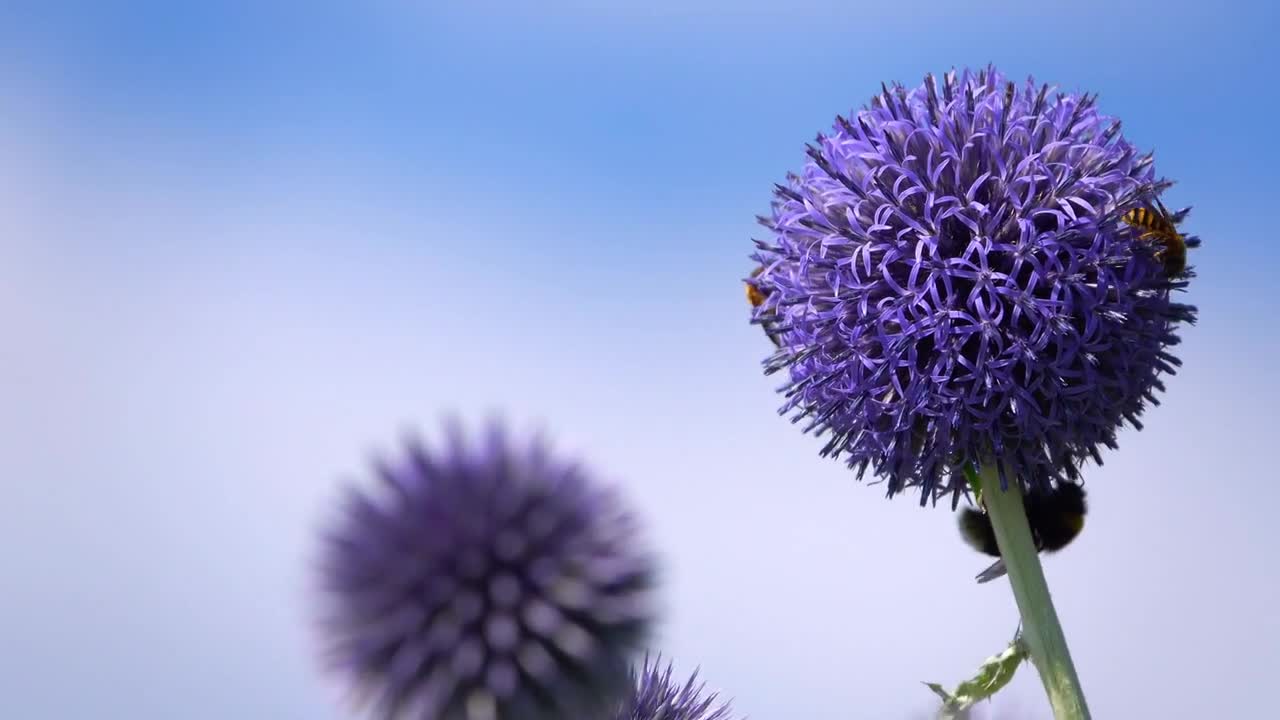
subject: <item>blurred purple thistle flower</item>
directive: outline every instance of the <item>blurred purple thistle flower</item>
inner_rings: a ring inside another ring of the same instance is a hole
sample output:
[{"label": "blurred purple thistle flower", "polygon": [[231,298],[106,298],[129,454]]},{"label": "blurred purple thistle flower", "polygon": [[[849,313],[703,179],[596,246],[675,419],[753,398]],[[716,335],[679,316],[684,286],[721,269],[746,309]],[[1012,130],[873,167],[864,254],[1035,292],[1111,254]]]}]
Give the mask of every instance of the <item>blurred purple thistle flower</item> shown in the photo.
[{"label": "blurred purple thistle flower", "polygon": [[751,257],[765,269],[750,282],[767,298],[753,317],[778,337],[782,347],[766,361],[766,373],[788,370],[781,411],[828,440],[821,453],[888,480],[888,495],[919,486],[922,504],[951,492],[956,503],[966,484],[958,468],[995,459],[1002,481],[1047,489],[1053,480],[1078,479],[1078,466],[1088,457],[1101,464],[1100,445],[1115,449],[1117,431],[1125,421],[1140,429],[1139,416],[1180,362],[1170,352],[1179,324],[1195,322],[1195,307],[1171,301],[1171,292],[1185,288],[1189,273],[1167,276],[1151,239],[1121,220],[1126,211],[1153,204],[1170,183],[1155,179],[1152,157],[1138,152],[1119,132],[1119,123],[1096,112],[1095,97],[1056,93],[1029,80],[1020,88],[992,68],[979,72],[947,73],[940,88],[931,75],[917,89],[886,88],[850,120],[838,117],[832,134],[818,137],[803,171],[777,187],[771,218],[760,218],[774,236]]},{"label": "blurred purple thistle flower", "polygon": [[627,697],[613,716],[613,720],[731,720],[731,707],[729,701],[720,701],[716,693],[705,694],[705,683],[698,682],[696,670],[682,686],[672,680],[672,666],[670,662],[661,668],[661,656],[651,659],[646,656],[641,671],[637,674],[633,672],[632,693]]},{"label": "blurred purple thistle flower", "polygon": [[648,598],[655,571],[651,558],[640,549],[637,526],[611,491],[599,487],[578,466],[548,455],[540,442],[514,447],[495,424],[483,445],[467,445],[454,427],[447,451],[435,454],[413,444],[402,463],[378,466],[381,486],[350,490],[338,517],[325,536],[321,567],[325,603],[322,615],[324,638],[334,663],[365,700],[375,699],[378,717],[509,720],[601,716],[626,693],[632,652],[646,637],[653,613]]}]

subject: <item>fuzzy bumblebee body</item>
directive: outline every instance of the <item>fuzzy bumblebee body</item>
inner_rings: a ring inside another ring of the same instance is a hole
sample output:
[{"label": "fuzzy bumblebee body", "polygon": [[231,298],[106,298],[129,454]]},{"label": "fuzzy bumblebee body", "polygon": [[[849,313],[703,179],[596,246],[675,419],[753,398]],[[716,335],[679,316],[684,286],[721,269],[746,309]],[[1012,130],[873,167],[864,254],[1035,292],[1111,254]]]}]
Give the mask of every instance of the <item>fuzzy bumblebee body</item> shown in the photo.
[{"label": "fuzzy bumblebee body", "polygon": [[1157,200],[1158,209],[1147,207],[1134,208],[1125,214],[1122,219],[1128,224],[1143,231],[1139,239],[1152,241],[1162,246],[1153,255],[1162,264],[1167,275],[1171,277],[1181,274],[1186,269],[1186,258],[1187,244],[1182,235],[1177,232],[1175,223],[1171,216],[1161,203]]},{"label": "fuzzy bumblebee body", "polygon": [[[768,298],[768,293],[764,292],[749,280],[746,284],[746,295],[749,303],[753,310],[759,309]],[[779,349],[782,344],[777,332],[772,326],[772,313],[766,313],[766,317],[762,318],[760,322],[766,335]],[[751,274],[750,278],[756,278],[764,271],[763,265],[756,268]]]},{"label": "fuzzy bumblebee body", "polygon": [[[1065,481],[1049,492],[1041,491],[1029,494],[1023,499],[1028,521],[1036,548],[1041,552],[1055,552],[1065,547],[1077,537],[1082,530],[1087,509],[1084,489],[1079,485]],[[990,517],[982,510],[967,508],[960,511],[959,526],[964,541],[979,552],[999,558],[1000,554]],[[978,583],[984,583],[1004,575],[1006,571],[1002,558],[997,561],[977,576]]]},{"label": "fuzzy bumblebee body", "polygon": [[[746,293],[748,301],[753,309],[761,306],[767,298],[766,294],[754,285],[748,282],[746,284]],[[757,277],[764,268],[760,267],[751,273],[751,277]]]}]

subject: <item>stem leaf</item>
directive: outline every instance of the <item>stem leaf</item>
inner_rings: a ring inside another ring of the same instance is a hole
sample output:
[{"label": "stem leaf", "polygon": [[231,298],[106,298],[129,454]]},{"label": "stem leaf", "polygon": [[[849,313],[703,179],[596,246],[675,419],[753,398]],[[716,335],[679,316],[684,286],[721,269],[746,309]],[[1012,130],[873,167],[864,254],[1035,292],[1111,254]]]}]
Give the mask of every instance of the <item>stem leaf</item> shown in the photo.
[{"label": "stem leaf", "polygon": [[986,659],[980,666],[974,676],[960,683],[954,690],[949,692],[938,683],[924,683],[944,701],[939,717],[944,718],[964,717],[968,708],[983,700],[988,699],[1009,684],[1021,664],[1029,658],[1029,651],[1019,633],[1002,652]]}]

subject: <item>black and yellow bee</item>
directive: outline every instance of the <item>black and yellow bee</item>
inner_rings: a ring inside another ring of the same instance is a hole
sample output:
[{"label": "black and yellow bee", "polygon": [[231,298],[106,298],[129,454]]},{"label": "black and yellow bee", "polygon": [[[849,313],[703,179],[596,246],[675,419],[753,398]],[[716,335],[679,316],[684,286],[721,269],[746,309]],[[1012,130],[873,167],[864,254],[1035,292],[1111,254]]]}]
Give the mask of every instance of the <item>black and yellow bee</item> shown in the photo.
[{"label": "black and yellow bee", "polygon": [[[1072,482],[1063,482],[1050,491],[1035,491],[1027,494],[1024,503],[1031,532],[1039,552],[1055,552],[1065,547],[1077,537],[1083,528],[1087,508],[1084,488]],[[960,532],[966,543],[980,552],[999,558],[1000,553],[990,518],[984,511],[966,507],[961,512],[959,523]],[[988,582],[1006,574],[1003,559],[999,559],[975,578],[980,583]]]},{"label": "black and yellow bee", "polygon": [[1186,269],[1186,258],[1187,244],[1183,236],[1177,232],[1175,224],[1170,214],[1157,198],[1157,208],[1139,207],[1126,212],[1122,219],[1129,225],[1143,230],[1139,240],[1151,240],[1163,246],[1153,254],[1155,259],[1162,263],[1166,274],[1171,277],[1181,274]]},{"label": "black and yellow bee", "polygon": [[[746,295],[751,308],[756,309],[763,305],[769,295],[751,282],[746,282]],[[782,343],[778,334],[772,327],[771,318],[765,318],[761,323],[766,335],[777,347],[782,348]],[[750,278],[756,278],[766,269],[761,265],[751,272]]]}]

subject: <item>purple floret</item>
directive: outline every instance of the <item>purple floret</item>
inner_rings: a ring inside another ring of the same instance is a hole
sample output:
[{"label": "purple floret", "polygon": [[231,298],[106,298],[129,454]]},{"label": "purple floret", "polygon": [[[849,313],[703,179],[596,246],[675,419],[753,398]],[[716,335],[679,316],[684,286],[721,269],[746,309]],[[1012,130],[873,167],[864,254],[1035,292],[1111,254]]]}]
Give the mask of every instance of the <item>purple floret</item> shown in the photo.
[{"label": "purple floret", "polygon": [[415,444],[400,463],[379,466],[380,485],[350,490],[338,516],[326,532],[321,559],[323,637],[335,669],[362,696],[373,703],[377,716],[450,720],[514,720],[602,716],[627,693],[631,658],[646,636],[654,614],[649,599],[656,568],[640,542],[636,523],[611,491],[595,483],[582,468],[547,453],[539,442],[515,446],[495,425],[484,443],[467,444],[456,430],[444,452],[431,452]]},{"label": "purple floret", "polygon": [[662,666],[660,657],[652,659],[646,657],[640,672],[633,677],[631,693],[612,716],[612,720],[731,720],[731,704],[714,693],[706,693],[704,683],[698,682],[696,670],[682,685],[672,679],[672,667],[670,663]]},{"label": "purple floret", "polygon": [[1180,324],[1195,322],[1195,308],[1172,300],[1171,292],[1185,288],[1189,271],[1170,278],[1155,254],[1161,247],[1121,219],[1128,210],[1151,206],[1170,183],[1155,178],[1151,154],[1142,155],[1120,134],[1118,122],[1097,112],[1094,97],[1051,92],[1029,80],[1020,88],[992,68],[979,72],[948,73],[939,87],[931,75],[917,89],[887,88],[852,119],[838,118],[831,134],[819,136],[801,173],[776,188],[771,218],[760,218],[773,235],[752,256],[765,270],[752,281],[768,298],[754,316],[781,337],[783,347],[766,361],[766,372],[787,371],[782,412],[828,440],[822,452],[888,481],[888,495],[919,486],[922,503],[965,488],[961,466],[996,462],[1002,479],[1044,489],[1054,480],[1078,479],[1078,468],[1088,457],[1101,464],[1100,446],[1116,448],[1116,431],[1126,422],[1140,428],[1139,416],[1180,362],[1170,353]]}]

